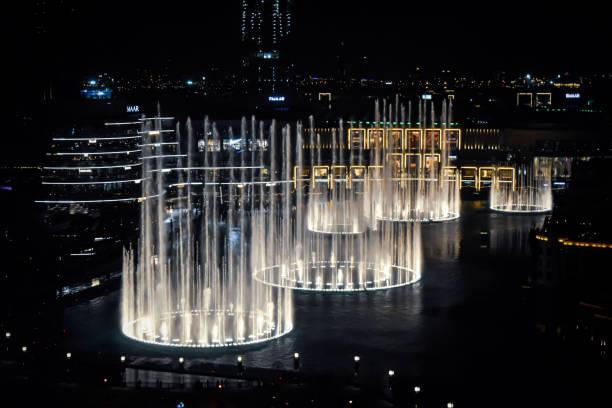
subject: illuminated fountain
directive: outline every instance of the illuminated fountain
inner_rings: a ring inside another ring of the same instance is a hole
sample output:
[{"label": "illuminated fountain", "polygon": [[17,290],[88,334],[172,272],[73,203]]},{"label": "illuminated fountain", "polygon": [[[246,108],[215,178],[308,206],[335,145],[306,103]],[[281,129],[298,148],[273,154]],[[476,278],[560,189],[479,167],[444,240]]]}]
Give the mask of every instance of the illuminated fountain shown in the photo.
[{"label": "illuminated fountain", "polygon": [[[325,165],[322,156],[322,146],[320,134],[314,131],[313,119],[311,118],[309,147],[310,145],[310,178],[307,191],[303,185],[297,186],[297,202],[306,206],[306,221],[308,230],[319,233],[338,234],[360,234],[365,232],[372,221],[369,203],[369,195],[365,189],[369,186],[365,182],[366,168],[363,162],[363,146],[359,149],[346,150],[339,142],[335,128],[333,131],[331,141],[331,165]],[[303,151],[297,151],[297,169],[304,169]],[[338,134],[343,135],[343,121],[339,122]]]},{"label": "illuminated fountain", "polygon": [[371,229],[361,234],[326,234],[306,232],[302,237],[297,237],[299,244],[294,256],[279,263],[259,270],[255,278],[270,285],[308,291],[358,291],[384,289],[411,284],[420,279],[422,257],[420,223],[398,223],[381,221],[376,229]]},{"label": "illuminated fountain", "polygon": [[518,166],[514,177],[504,178],[498,174],[493,177],[492,185],[490,193],[490,207],[492,210],[512,213],[535,213],[551,211],[553,202],[552,195],[552,185],[551,174],[552,162],[551,158],[536,157],[529,166]]},{"label": "illuminated fountain", "polygon": [[402,117],[400,122],[396,108],[394,117],[388,118],[386,113],[395,111],[392,106],[388,108],[383,104],[382,120],[377,102],[375,123],[382,123],[384,127],[367,129],[367,140],[374,163],[383,172],[377,177],[370,177],[373,210],[377,219],[393,221],[442,221],[458,218],[460,214],[459,174],[456,168],[449,163],[452,151],[459,146],[460,130],[449,128],[452,121],[452,101],[443,102],[440,116],[436,116],[433,102],[424,100],[419,102],[418,107],[416,127],[412,126],[408,128],[388,127],[389,124],[398,122],[412,124],[412,104],[409,103],[406,117],[406,109],[401,107]]},{"label": "illuminated fountain", "polygon": [[[287,222],[280,226],[281,233],[291,244],[294,249],[287,257],[281,257],[275,262],[270,262],[271,257],[266,255],[255,275],[255,279],[272,286],[310,291],[357,291],[383,289],[410,284],[421,278],[421,239],[419,223],[396,223],[385,220],[376,220],[372,211],[372,197],[369,191],[370,185],[367,179],[367,163],[362,146],[349,150],[333,130],[331,143],[323,143],[319,134],[315,132],[311,117],[308,140],[304,139],[302,126],[298,123],[294,137],[289,133],[283,135],[283,140],[296,140],[295,158],[293,162],[291,151],[286,145],[282,155],[285,165],[281,172],[272,161],[271,174],[287,174],[289,163],[295,163],[292,184],[295,188],[295,223]],[[254,253],[265,254],[265,248],[254,249]],[[344,134],[342,120],[338,129],[340,135]],[[265,246],[264,239],[255,241]],[[292,205],[285,201],[286,206]]]},{"label": "illuminated fountain", "polygon": [[[169,165],[169,158],[159,151],[161,133],[157,122],[143,130],[149,143],[143,143],[143,169],[146,176],[142,186],[144,200],[141,209],[141,231],[138,248],[124,250],[121,308],[122,330],[125,335],[136,340],[156,344],[189,347],[212,347],[245,345],[273,339],[290,331],[293,325],[291,291],[253,281],[252,271],[262,269],[261,261],[275,262],[288,256],[291,241],[281,234],[283,221],[291,222],[281,210],[288,208],[277,204],[275,188],[266,188],[270,184],[260,180],[257,171],[261,166],[248,166],[246,162],[263,161],[264,151],[254,148],[237,153],[230,152],[230,163],[218,163],[217,155],[205,148],[201,154],[193,153],[193,132],[189,119],[187,125],[187,153],[179,156],[176,165]],[[216,126],[204,120],[204,143],[197,143],[200,148],[213,144],[220,139]],[[265,256],[261,255],[258,241],[267,243]],[[241,130],[243,137],[247,131],[247,122],[243,119]],[[258,207],[253,192],[259,188]],[[193,165],[196,158],[202,161],[201,165]],[[251,128],[254,135],[256,127],[254,119]],[[192,174],[204,175],[198,181]],[[220,176],[229,173],[229,181]],[[252,251],[254,239],[258,251]],[[176,134],[181,143],[178,124]],[[263,140],[263,124],[259,128]]]}]

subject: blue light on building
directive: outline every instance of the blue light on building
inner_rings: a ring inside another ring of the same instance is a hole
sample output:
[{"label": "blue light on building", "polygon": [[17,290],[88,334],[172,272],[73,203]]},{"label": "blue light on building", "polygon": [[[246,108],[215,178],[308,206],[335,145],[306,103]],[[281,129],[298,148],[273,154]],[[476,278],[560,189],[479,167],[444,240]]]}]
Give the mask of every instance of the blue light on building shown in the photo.
[{"label": "blue light on building", "polygon": [[112,90],[106,89],[85,89],[81,90],[81,95],[87,99],[110,99],[112,95]]},{"label": "blue light on building", "polygon": [[278,96],[270,96],[268,97],[268,101],[273,102],[283,102],[285,101],[285,97],[281,95],[276,95]]}]

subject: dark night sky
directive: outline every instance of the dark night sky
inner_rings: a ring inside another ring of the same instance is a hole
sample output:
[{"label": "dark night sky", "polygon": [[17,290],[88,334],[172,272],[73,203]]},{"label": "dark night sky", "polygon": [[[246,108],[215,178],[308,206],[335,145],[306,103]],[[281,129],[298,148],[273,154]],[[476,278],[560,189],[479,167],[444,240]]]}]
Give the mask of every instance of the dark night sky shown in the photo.
[{"label": "dark night sky", "polygon": [[[335,69],[334,60],[339,55],[348,60],[366,55],[373,61],[381,61],[373,69],[372,75],[398,74],[417,65],[424,65],[433,69],[447,67],[482,72],[495,70],[598,71],[608,70],[611,66],[600,56],[610,38],[608,24],[600,10],[580,15],[569,9],[547,11],[526,5],[495,3],[488,14],[472,9],[445,6],[443,2],[422,2],[427,6],[414,6],[412,2],[380,0],[365,3],[331,0],[296,0],[296,43],[292,50],[298,66],[310,72],[315,72]],[[48,0],[47,17],[33,17],[36,8],[31,1],[22,6],[15,30],[20,33],[17,45],[18,59],[28,67],[25,72],[40,69],[56,69],[66,75],[70,73],[81,75],[107,69],[131,70],[136,67],[160,66],[169,61],[176,72],[197,72],[207,65],[235,65],[238,61],[240,1],[203,1],[193,4],[182,1],[163,2],[115,0],[81,2],[77,0]],[[40,23],[48,29],[49,35],[32,41],[32,33]]]}]

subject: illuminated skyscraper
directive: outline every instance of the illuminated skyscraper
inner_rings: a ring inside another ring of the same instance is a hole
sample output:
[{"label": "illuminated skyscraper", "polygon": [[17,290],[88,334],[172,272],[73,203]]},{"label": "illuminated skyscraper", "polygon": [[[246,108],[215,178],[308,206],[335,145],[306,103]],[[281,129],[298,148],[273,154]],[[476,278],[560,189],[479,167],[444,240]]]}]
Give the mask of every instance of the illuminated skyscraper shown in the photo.
[{"label": "illuminated skyscraper", "polygon": [[268,102],[276,104],[286,102],[294,89],[293,66],[289,60],[287,50],[293,29],[292,12],[293,0],[242,0],[241,13],[241,39],[244,50],[242,64],[244,71],[243,83],[245,92],[257,102]]}]

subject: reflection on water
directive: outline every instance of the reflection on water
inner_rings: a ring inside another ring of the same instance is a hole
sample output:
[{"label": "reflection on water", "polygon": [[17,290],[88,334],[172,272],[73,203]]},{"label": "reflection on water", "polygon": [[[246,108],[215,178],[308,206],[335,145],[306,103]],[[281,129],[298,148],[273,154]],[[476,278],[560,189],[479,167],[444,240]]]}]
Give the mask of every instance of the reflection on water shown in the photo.
[{"label": "reflection on water", "polygon": [[65,323],[71,334],[71,350],[111,351],[124,354],[174,358],[179,355],[210,362],[234,364],[237,354],[242,355],[245,366],[292,368],[294,352],[300,352],[302,369],[306,371],[351,374],[354,355],[360,355],[360,377],[377,378],[391,368],[401,375],[418,376],[455,377],[462,376],[466,366],[486,377],[494,370],[526,363],[530,354],[517,347],[523,328],[516,311],[520,302],[513,289],[521,270],[530,266],[527,236],[532,223],[540,224],[544,216],[510,216],[492,213],[480,202],[465,202],[461,211],[462,218],[454,221],[422,225],[425,258],[422,281],[412,286],[383,291],[343,294],[296,293],[295,298],[295,329],[287,336],[260,346],[243,349],[216,351],[165,348],[131,341],[120,334],[117,293],[69,308],[65,311]]},{"label": "reflection on water", "polygon": [[461,227],[461,221],[457,219],[452,221],[441,223],[432,223],[424,225],[422,229],[424,245],[423,246],[424,256],[430,258],[437,258],[443,260],[451,260],[459,258],[460,244],[462,238]]},{"label": "reflection on water", "polygon": [[[141,386],[139,387],[150,388],[156,387],[163,388],[191,388],[198,386],[205,388],[219,387],[219,378],[202,375],[195,375],[180,373],[147,370],[130,368],[126,368],[123,377],[123,381],[126,386],[130,387]],[[223,387],[237,388],[256,387],[258,382],[253,381],[237,379],[223,380]]]}]

